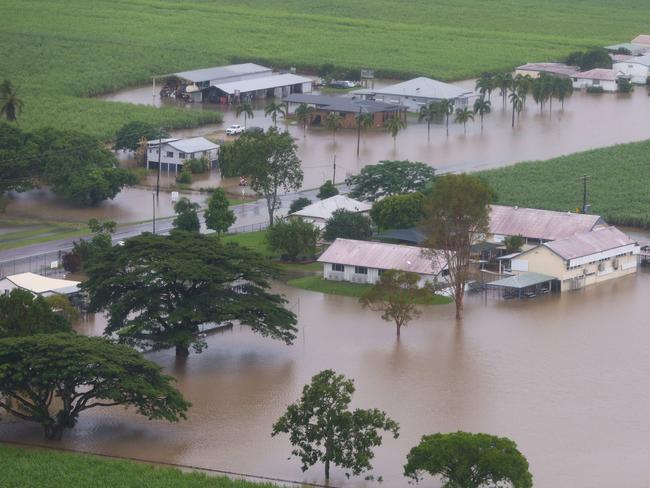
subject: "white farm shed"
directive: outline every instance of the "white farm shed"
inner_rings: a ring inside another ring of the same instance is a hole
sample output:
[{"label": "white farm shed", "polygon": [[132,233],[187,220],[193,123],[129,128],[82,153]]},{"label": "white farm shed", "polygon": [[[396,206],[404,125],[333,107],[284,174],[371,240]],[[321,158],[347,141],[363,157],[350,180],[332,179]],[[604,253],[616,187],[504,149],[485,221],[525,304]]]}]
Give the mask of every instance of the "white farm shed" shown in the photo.
[{"label": "white farm shed", "polygon": [[157,140],[148,141],[147,162],[147,169],[152,167],[157,169],[159,154],[159,146],[162,146],[162,153],[160,154],[161,170],[176,173],[181,170],[185,161],[192,159],[207,159],[211,169],[215,166],[217,162],[218,152],[219,146],[205,138],[201,137],[195,137],[186,139],[172,138]]},{"label": "white farm shed", "polygon": [[373,206],[364,202],[358,201],[343,195],[335,195],[335,196],[319,201],[289,215],[289,218],[301,218],[315,225],[322,230],[325,226],[327,221],[336,210],[343,209],[351,212],[367,214]]},{"label": "white farm shed", "polygon": [[214,87],[222,94],[228,97],[229,100],[234,101],[241,99],[260,99],[276,97],[281,98],[294,93],[311,93],[313,80],[305,77],[290,73],[284,74],[277,74],[249,79],[225,82],[217,81],[209,83]]},{"label": "white farm shed", "polygon": [[619,76],[619,72],[613,69],[596,68],[591,70],[574,74],[572,79],[574,88],[579,89],[584,89],[592,87],[601,87],[606,92],[614,92],[618,91],[618,85],[617,81]]},{"label": "white farm shed", "polygon": [[416,273],[420,276],[420,286],[428,282],[436,283],[441,275],[446,274],[447,264],[441,252],[437,255],[435,260],[424,255],[423,248],[418,247],[338,238],[319,258],[318,262],[323,263],[323,278],[329,280],[374,284],[378,280],[382,272],[390,269]]},{"label": "white farm shed", "polygon": [[17,288],[26,290],[36,295],[46,297],[57,294],[62,295],[71,295],[80,292],[79,286],[80,282],[71,280],[57,279],[39,275],[30,272],[6,276],[0,280],[0,293],[8,293]]},{"label": "white farm shed", "polygon": [[613,70],[619,72],[624,76],[630,79],[632,83],[645,85],[650,74],[650,53],[639,57],[634,57],[622,62],[617,62],[613,64]]}]

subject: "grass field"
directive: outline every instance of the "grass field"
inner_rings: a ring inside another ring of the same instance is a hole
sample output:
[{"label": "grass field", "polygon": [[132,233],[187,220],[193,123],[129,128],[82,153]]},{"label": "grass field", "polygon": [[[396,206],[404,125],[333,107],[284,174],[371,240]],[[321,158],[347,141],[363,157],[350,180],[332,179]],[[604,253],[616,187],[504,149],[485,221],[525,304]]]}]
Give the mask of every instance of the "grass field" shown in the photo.
[{"label": "grass field", "polygon": [[26,103],[20,124],[27,128],[53,125],[80,129],[108,138],[126,121],[139,119],[165,125],[186,126],[213,119],[215,113],[170,109],[163,110],[83,98],[150,81],[150,76],[242,60],[266,61],[276,67],[312,67],[326,62],[349,68],[372,67],[381,75],[398,76],[421,74],[447,79],[470,77],[486,70],[505,70],[523,62],[555,59],[576,48],[625,41],[646,30],[650,20],[650,3],[644,0],[497,0],[413,0],[397,4],[392,0],[367,0],[361,3],[341,0],[219,0],[68,0],[62,3],[45,0],[0,0],[3,21],[0,30],[0,78],[11,78],[20,88]]},{"label": "grass field", "polygon": [[580,177],[585,174],[589,175],[588,188],[588,201],[591,205],[591,213],[602,215],[608,223],[650,228],[650,191],[648,185],[650,178],[650,141],[620,145],[574,154],[545,161],[524,162],[508,167],[476,173],[488,181],[496,191],[498,203],[564,211],[574,211],[582,206],[583,186]]},{"label": "grass field", "polygon": [[26,450],[0,446],[0,485],[4,488],[98,488],[102,487],[139,488],[145,487],[172,488],[275,488],[279,485],[253,483],[221,477],[210,477],[200,473],[184,473],[177,469],[155,467],[150,465],[105,459],[93,456],[40,450]]}]

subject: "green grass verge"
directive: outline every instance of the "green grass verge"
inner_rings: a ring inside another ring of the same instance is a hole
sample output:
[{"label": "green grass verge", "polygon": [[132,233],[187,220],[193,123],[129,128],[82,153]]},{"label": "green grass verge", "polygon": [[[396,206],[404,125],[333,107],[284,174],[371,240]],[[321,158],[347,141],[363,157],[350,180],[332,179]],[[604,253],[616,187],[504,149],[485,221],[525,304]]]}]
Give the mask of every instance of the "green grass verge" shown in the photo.
[{"label": "green grass verge", "polygon": [[[365,292],[371,288],[371,285],[338,281],[325,280],[319,275],[313,275],[294,279],[288,281],[288,285],[302,289],[329,294],[360,298]],[[426,300],[419,303],[423,305],[434,305],[451,303],[452,300],[448,297],[437,295],[432,295]]]},{"label": "green grass verge", "polygon": [[574,211],[582,206],[583,186],[580,177],[585,174],[590,176],[588,184],[588,201],[591,205],[591,213],[601,215],[609,224],[626,225],[650,228],[650,192],[647,185],[650,180],[650,166],[648,162],[650,151],[650,141],[618,145],[569,155],[545,161],[524,162],[507,167],[478,173],[496,190],[498,203],[504,204],[563,211]]},{"label": "green grass verge", "polygon": [[173,0],[68,0],[60,3],[47,0],[1,0],[4,26],[0,30],[0,79],[8,78],[18,85],[25,100],[25,110],[19,120],[23,128],[51,126],[79,129],[108,138],[126,121],[141,120],[161,125],[186,126],[216,120],[215,112],[172,108],[159,110],[148,107],[81,98],[147,82],[156,75],[246,60],[263,62],[278,67],[314,68],[326,61],[347,69],[374,68],[378,76],[426,75],[448,80],[473,76],[487,70],[505,70],[526,62],[554,60],[578,48],[626,41],[647,30],[650,5],[646,0],[544,0],[503,0],[498,2],[481,0],[414,0],[396,5],[394,0],[368,0],[362,3],[345,0],[312,1],[294,0],[241,1]]},{"label": "green grass verge", "polygon": [[90,455],[55,452],[37,449],[27,450],[0,446],[0,486],[7,488],[39,488],[43,487],[54,488],[92,488],[105,487],[138,488],[146,487],[171,488],[278,488],[275,484],[260,484],[220,477],[211,477],[199,472],[185,473],[177,469],[159,467],[132,462],[106,459]]}]

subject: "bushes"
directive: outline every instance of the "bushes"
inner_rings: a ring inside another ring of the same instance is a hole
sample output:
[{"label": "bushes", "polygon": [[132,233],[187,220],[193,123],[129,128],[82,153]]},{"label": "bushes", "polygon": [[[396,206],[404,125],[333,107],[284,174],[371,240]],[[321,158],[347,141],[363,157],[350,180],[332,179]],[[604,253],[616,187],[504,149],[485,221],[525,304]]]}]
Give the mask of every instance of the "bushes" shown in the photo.
[{"label": "bushes", "polygon": [[209,161],[205,158],[195,159],[197,158],[192,158],[184,163],[183,167],[187,166],[192,174],[204,173],[209,170]]},{"label": "bushes", "polygon": [[382,230],[410,228],[416,226],[423,216],[423,211],[424,197],[421,192],[407,194],[390,196],[374,203],[370,213],[372,220]]},{"label": "bushes", "polygon": [[586,91],[587,93],[596,94],[600,94],[604,93],[604,90],[602,86],[599,86],[594,85],[587,87]]},{"label": "bushes", "polygon": [[183,168],[176,178],[176,182],[180,184],[191,184],[192,182],[192,173],[190,169],[184,166],[183,167]]},{"label": "bushes", "polygon": [[320,233],[319,229],[312,224],[299,218],[293,218],[287,221],[283,220],[277,220],[272,227],[269,228],[266,235],[266,240],[269,248],[282,253],[282,259],[293,261],[300,255],[311,257],[315,256],[316,242]]},{"label": "bushes", "polygon": [[331,180],[327,180],[324,184],[320,186],[319,191],[316,197],[322,200],[326,199],[339,194],[338,188],[333,184]]}]

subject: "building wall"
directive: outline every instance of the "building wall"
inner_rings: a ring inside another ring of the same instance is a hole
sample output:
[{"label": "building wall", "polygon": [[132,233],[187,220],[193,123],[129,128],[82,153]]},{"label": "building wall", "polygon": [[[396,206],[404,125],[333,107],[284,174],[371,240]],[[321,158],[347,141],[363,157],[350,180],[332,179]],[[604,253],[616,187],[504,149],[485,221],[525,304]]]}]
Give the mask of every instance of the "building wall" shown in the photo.
[{"label": "building wall", "polygon": [[647,66],[635,63],[625,62],[613,63],[613,69],[619,71],[625,75],[630,77],[631,82],[637,84],[646,84],[647,79],[650,74],[650,68]]},{"label": "building wall", "polygon": [[[194,158],[196,159],[200,159],[205,156],[212,163],[210,167],[213,167],[218,155],[218,149],[193,153],[185,153],[185,157],[181,160],[180,152],[176,149],[164,143],[161,156],[160,154],[161,170],[166,171],[168,170],[177,172],[181,170],[184,161]],[[149,168],[149,163],[158,163],[158,148],[155,146],[149,146],[147,153],[147,168]],[[168,151],[174,154],[171,156],[167,155]]]},{"label": "building wall", "polygon": [[[567,269],[567,262],[545,246],[539,246],[516,259],[512,260],[513,271],[515,274],[523,272],[535,272],[553,276],[559,279],[561,283],[561,291],[576,289],[637,272],[637,256],[631,253],[621,256],[613,257],[596,262],[593,262]],[[615,270],[615,260],[619,264]]]},{"label": "building wall", "polygon": [[601,86],[605,92],[614,92],[618,91],[618,84],[614,81],[608,81],[587,79],[573,78],[573,87],[577,89],[585,89],[592,86]]},{"label": "building wall", "polygon": [[[323,263],[323,278],[328,280],[354,282],[372,284],[376,283],[380,277],[378,268],[367,268],[368,274],[355,274],[355,266],[344,265],[344,271],[332,271],[332,263]],[[419,287],[424,286],[427,282],[434,283],[436,282],[436,278],[431,275],[419,274],[420,278]]]}]

